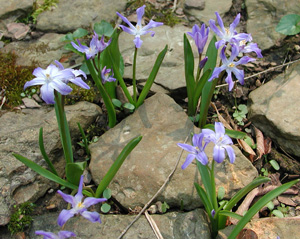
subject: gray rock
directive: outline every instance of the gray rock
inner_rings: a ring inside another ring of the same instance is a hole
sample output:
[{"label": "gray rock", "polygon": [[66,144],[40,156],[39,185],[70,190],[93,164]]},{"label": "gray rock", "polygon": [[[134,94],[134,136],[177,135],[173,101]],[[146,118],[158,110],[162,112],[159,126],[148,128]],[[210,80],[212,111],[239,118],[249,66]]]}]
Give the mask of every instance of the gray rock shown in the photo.
[{"label": "gray rock", "polygon": [[20,13],[25,15],[31,11],[33,7],[34,0],[21,0],[23,1],[15,0],[9,0],[11,1],[4,0],[0,0],[0,7],[1,5],[0,12],[0,19],[3,19],[10,16],[18,14],[16,15],[20,16]]},{"label": "gray rock", "polygon": [[[157,89],[156,91],[163,93],[167,90],[172,90],[186,86],[184,72],[183,33],[191,31],[191,28],[186,27],[179,25],[177,25],[172,28],[168,26],[161,26],[154,29],[155,33],[154,37],[149,36],[151,35],[142,36],[143,43],[142,47],[138,50],[137,61],[137,67],[136,76],[140,83],[147,80],[151,71],[159,52],[162,51],[166,44],[168,46],[168,51],[163,61],[155,80],[157,87],[163,86],[163,89]],[[133,62],[134,49],[134,45],[133,41],[134,37],[123,31],[120,35],[119,42],[120,50],[123,57],[129,61]],[[132,65],[130,64],[125,67],[124,78],[132,79]],[[191,40],[191,44],[194,48],[194,55],[198,60],[198,52]]]},{"label": "gray rock", "polygon": [[75,0],[71,3],[67,0],[60,0],[56,8],[51,11],[46,11],[40,14],[37,19],[37,29],[43,31],[53,31],[63,33],[71,32],[81,27],[84,28],[90,28],[93,23],[100,22],[101,20],[105,20],[109,22],[117,18],[116,11],[124,11],[127,1],[125,0],[114,1],[110,0],[93,0],[87,1]]},{"label": "gray rock", "polygon": [[200,0],[202,1],[196,0],[186,0],[184,5],[186,9],[191,9],[204,10],[205,6],[205,0]]},{"label": "gray rock", "polygon": [[13,42],[7,45],[3,48],[1,48],[1,52],[14,52],[18,56],[16,62],[17,65],[26,66],[31,66],[32,64],[36,64],[41,67],[44,68],[50,64],[54,63],[54,60],[59,60],[66,51],[63,48],[65,43],[61,41],[63,34],[49,33],[36,40],[28,42]]},{"label": "gray rock", "polygon": [[216,11],[223,17],[225,13],[229,11],[231,6],[232,6],[232,1],[230,0],[222,0],[222,2],[216,1],[204,0],[200,1],[196,1],[192,0],[194,1],[186,1],[189,2],[197,2],[197,4],[202,5],[200,6],[204,5],[204,9],[199,8],[201,7],[195,8],[186,7],[188,6],[185,3],[184,8],[184,12],[189,15],[194,16],[198,21],[203,22],[207,25],[208,25],[208,21],[211,19],[215,19],[215,13]]},{"label": "gray rock", "polygon": [[279,75],[279,76],[262,86],[250,93],[249,98],[249,118],[254,124],[257,127],[278,144],[287,152],[300,157],[300,121],[299,123],[300,106],[295,102],[298,102],[300,86],[300,64],[298,63],[293,66],[284,74]]},{"label": "gray rock", "polygon": [[[1,116],[1,124],[5,126],[0,128],[0,186],[0,225],[4,225],[8,223],[10,215],[10,209],[13,204],[19,204],[29,200],[34,201],[43,195],[51,187],[57,187],[57,185],[38,175],[13,157],[12,153],[17,153],[41,165],[46,165],[40,153],[38,141],[39,128],[43,126],[45,149],[56,167],[58,172],[63,174],[64,170],[64,161],[61,156],[62,150],[54,111],[53,107],[44,107],[39,109],[24,109],[20,113],[8,112]],[[95,119],[101,113],[101,109],[96,105],[86,102],[81,102],[75,105],[66,106],[66,112],[69,124],[72,139],[76,139],[80,134],[76,123],[79,122],[83,128],[87,128]]]},{"label": "gray rock", "polygon": [[30,28],[29,26],[24,24],[25,23],[11,23],[7,24],[7,27],[9,35],[11,35],[11,37],[17,40],[21,40],[21,39],[25,38],[25,37],[30,30]]},{"label": "gray rock", "polygon": [[[99,183],[111,165],[114,160],[129,141],[138,135],[142,135],[143,139],[141,141],[128,157],[109,186],[117,200],[126,207],[142,206],[148,202],[150,198],[154,195],[164,182],[173,168],[180,154],[181,150],[176,144],[180,142],[184,142],[186,137],[195,130],[193,125],[181,107],[174,102],[174,100],[166,95],[158,93],[145,101],[145,103],[130,116],[125,119],[115,127],[101,136],[98,142],[90,146],[91,154],[91,159],[90,168],[92,176],[95,182]],[[163,202],[166,201],[170,206],[179,208],[182,202],[185,209],[192,209],[200,206],[201,202],[197,193],[193,185],[195,181],[200,183],[199,175],[195,164],[193,164],[183,171],[179,166],[171,180],[161,194],[156,199]],[[216,182],[217,186],[224,186],[226,193],[226,197],[231,197],[238,189],[242,188],[249,183],[257,176],[257,172],[250,162],[242,154],[236,147],[237,161],[232,165],[227,162],[216,166]],[[184,153],[180,161],[180,167],[183,163],[187,153]],[[212,156],[212,144],[208,149],[207,154]]]},{"label": "gray rock", "polygon": [[[193,239],[200,238],[210,238],[210,231],[205,212],[201,208],[193,211],[185,213],[172,212],[161,215],[151,215],[158,227],[164,239],[176,239],[189,238]],[[92,223],[82,217],[71,218],[66,224],[65,230],[76,232],[77,238],[82,239],[95,239],[100,237],[103,239],[107,239],[118,238],[124,229],[129,225],[136,215],[101,215],[102,224],[96,223]],[[34,233],[37,230],[42,230],[56,232],[60,230],[56,222],[58,214],[48,214],[35,217],[32,227],[29,234],[29,238],[37,238]],[[155,235],[148,222],[143,215],[128,231],[123,238],[126,239],[151,238],[155,238]]]},{"label": "gray rock", "polygon": [[294,13],[295,14],[299,14],[300,10],[300,4],[299,0],[282,1],[280,0],[246,0],[245,2],[247,9],[248,20],[247,21],[247,31],[252,34],[253,41],[258,43],[258,46],[262,49],[267,49],[274,45],[277,41],[283,39],[285,35],[280,34],[275,31],[277,25],[282,17],[285,15]]}]

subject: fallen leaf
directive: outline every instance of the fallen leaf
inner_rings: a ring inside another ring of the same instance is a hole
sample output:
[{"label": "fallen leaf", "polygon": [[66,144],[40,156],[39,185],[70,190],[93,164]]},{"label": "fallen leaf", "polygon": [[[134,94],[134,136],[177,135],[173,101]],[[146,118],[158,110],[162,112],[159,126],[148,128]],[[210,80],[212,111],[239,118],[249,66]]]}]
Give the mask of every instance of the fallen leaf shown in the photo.
[{"label": "fallen leaf", "polygon": [[256,154],[253,150],[245,141],[241,139],[237,139],[238,142],[241,148],[246,152],[251,155],[254,155],[255,157]]},{"label": "fallen leaf", "polygon": [[264,139],[264,150],[265,148],[264,152],[265,154],[269,154],[271,152],[271,148],[272,140],[268,137]]},{"label": "fallen leaf", "polygon": [[249,229],[243,229],[236,238],[239,239],[258,239],[258,236],[257,235],[253,230]]},{"label": "fallen leaf", "polygon": [[257,159],[260,159],[265,153],[264,141],[264,137],[261,131],[254,126],[253,125],[255,132],[256,138],[257,148],[257,152],[258,156]]}]

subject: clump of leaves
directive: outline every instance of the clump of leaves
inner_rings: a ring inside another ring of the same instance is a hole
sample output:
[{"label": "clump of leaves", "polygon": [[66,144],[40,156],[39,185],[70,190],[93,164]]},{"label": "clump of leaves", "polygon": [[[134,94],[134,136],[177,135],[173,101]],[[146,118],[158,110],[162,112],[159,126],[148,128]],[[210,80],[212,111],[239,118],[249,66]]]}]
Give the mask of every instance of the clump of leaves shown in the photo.
[{"label": "clump of leaves", "polygon": [[163,22],[164,24],[172,27],[178,23],[181,22],[181,19],[170,9],[169,8],[165,9],[166,8],[160,9],[156,9],[154,5],[147,2],[145,1],[147,0],[135,0],[137,1],[132,1],[128,2],[127,6],[133,11],[135,11],[135,10],[143,5],[146,5],[145,12],[144,16],[149,19],[152,19],[150,18],[155,17],[155,19],[154,20],[158,22]]},{"label": "clump of leaves", "polygon": [[86,81],[86,83],[90,86],[90,90],[84,89],[74,84],[70,85],[71,86],[73,90],[72,91],[66,98],[66,104],[69,105],[75,104],[76,102],[83,101],[94,102],[97,94],[96,93],[94,89],[94,88],[89,81]]},{"label": "clump of leaves", "polygon": [[234,119],[236,120],[238,125],[244,125],[243,119],[244,120],[246,117],[247,112],[248,114],[247,106],[243,104],[240,104],[237,108],[233,114]]},{"label": "clump of leaves", "polygon": [[18,206],[14,205],[15,211],[12,215],[9,223],[8,226],[9,231],[13,234],[20,232],[22,232],[29,227],[33,219],[32,219],[31,215],[33,212],[34,206],[36,206],[32,203],[26,202],[22,204],[21,204]]},{"label": "clump of leaves", "polygon": [[26,82],[33,79],[34,77],[32,73],[36,66],[30,66],[26,67],[22,66],[17,66],[16,63],[17,56],[12,53],[4,53],[0,52],[0,87],[5,90],[5,94],[7,99],[5,106],[11,108],[21,104],[22,100],[21,94],[23,93],[23,87]]},{"label": "clump of leaves", "polygon": [[45,0],[40,6],[37,2],[37,0],[35,0],[34,3],[34,7],[35,11],[32,14],[33,21],[35,24],[38,16],[38,15],[45,11],[50,10],[54,7],[57,7],[57,2],[58,4],[59,0]]}]

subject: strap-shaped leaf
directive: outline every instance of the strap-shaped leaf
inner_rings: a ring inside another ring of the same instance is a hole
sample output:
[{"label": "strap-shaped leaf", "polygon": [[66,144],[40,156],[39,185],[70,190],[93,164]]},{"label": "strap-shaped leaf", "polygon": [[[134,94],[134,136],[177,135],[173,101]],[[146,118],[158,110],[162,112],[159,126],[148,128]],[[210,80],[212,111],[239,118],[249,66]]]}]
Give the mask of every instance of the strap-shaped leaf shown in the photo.
[{"label": "strap-shaped leaf", "polygon": [[211,217],[211,212],[213,209],[213,207],[205,191],[198,183],[194,183],[195,186],[198,194],[205,208],[206,212],[207,212],[209,217]]},{"label": "strap-shaped leaf", "polygon": [[14,157],[23,163],[28,167],[42,176],[57,183],[61,185],[69,188],[74,190],[78,188],[79,187],[75,185],[62,179],[58,176],[51,172],[45,169],[39,165],[32,161],[22,156],[17,154],[13,154]]},{"label": "strap-shaped leaf", "polygon": [[42,155],[44,159],[48,165],[51,171],[56,175],[58,175],[58,174],[54,166],[48,156],[46,152],[44,147],[43,136],[43,129],[41,126],[39,133],[39,147]]},{"label": "strap-shaped leaf", "polygon": [[[203,88],[201,98],[200,110],[200,114],[199,127],[202,128],[206,124],[206,120],[209,106],[212,98],[215,87],[217,83],[217,80],[214,80],[210,82],[206,82]],[[209,69],[213,70],[216,66],[217,57],[218,51],[215,46],[216,39],[215,35],[210,42],[206,53],[206,56],[208,56],[208,60],[205,65],[203,69],[203,73],[204,72]]]},{"label": "strap-shaped leaf", "polygon": [[184,35],[184,40],[183,38],[184,46],[184,54],[185,74],[185,78],[187,90],[188,102],[188,114],[189,116],[193,116],[195,115],[196,107],[194,107],[195,103],[194,102],[195,97],[194,96],[195,87],[194,68],[194,57],[192,49],[189,41],[185,33]]},{"label": "strap-shaped leaf", "polygon": [[[237,139],[244,139],[248,136],[247,135],[245,132],[233,130],[225,129],[225,132],[229,137]],[[214,125],[212,124],[207,124],[203,126],[203,128],[210,129],[214,131]]]},{"label": "strap-shaped leaf", "polygon": [[130,141],[124,148],[112,165],[99,184],[96,191],[95,196],[97,198],[99,198],[107,187],[116,174],[126,158],[130,153],[137,145],[141,140],[142,138],[142,136],[138,136]]},{"label": "strap-shaped leaf", "polygon": [[233,212],[227,210],[223,210],[219,212],[219,215],[222,216],[234,218],[238,220],[241,220],[242,218],[243,217]]},{"label": "strap-shaped leaf", "polygon": [[167,51],[168,47],[167,44],[164,49],[160,52],[156,60],[151,72],[141,93],[139,97],[137,102],[136,107],[137,108],[141,105],[142,105],[145,99],[153,84],[159,69],[161,65]]},{"label": "strap-shaped leaf", "polygon": [[269,202],[294,185],[299,182],[299,179],[286,183],[271,191],[258,200],[247,212],[243,217],[238,223],[230,234],[228,238],[229,239],[235,239],[238,235],[239,233],[251,219],[257,212]]},{"label": "strap-shaped leaf", "polygon": [[80,181],[80,178],[83,173],[84,169],[85,169],[87,164],[85,160],[84,162],[80,162],[70,163],[67,164],[65,170],[66,174],[66,178],[67,178],[69,182],[75,185],[78,185]]}]

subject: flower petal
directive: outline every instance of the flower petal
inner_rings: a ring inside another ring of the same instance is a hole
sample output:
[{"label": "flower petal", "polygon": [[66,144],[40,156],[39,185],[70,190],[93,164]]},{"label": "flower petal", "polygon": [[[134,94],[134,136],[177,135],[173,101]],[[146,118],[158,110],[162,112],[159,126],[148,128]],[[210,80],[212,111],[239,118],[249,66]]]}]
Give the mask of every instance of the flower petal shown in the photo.
[{"label": "flower petal", "polygon": [[50,83],[51,87],[52,87],[61,94],[64,95],[65,95],[69,94],[72,90],[72,88],[60,80],[54,80]]},{"label": "flower petal", "polygon": [[134,40],[133,40],[135,44],[136,48],[140,48],[143,42],[140,38],[141,37],[136,36]]},{"label": "flower petal", "polygon": [[90,89],[90,87],[79,77],[77,77],[73,79],[70,79],[70,83],[71,81],[72,83],[77,85],[82,88],[86,89]]},{"label": "flower petal", "polygon": [[194,154],[188,154],[185,161],[181,167],[183,169],[184,169],[195,159],[196,155]]},{"label": "flower petal", "polygon": [[74,232],[68,231],[60,231],[59,230],[58,235],[60,239],[72,237],[76,237],[76,234]]},{"label": "flower petal", "polygon": [[207,165],[208,161],[208,158],[205,152],[204,151],[200,151],[196,156],[196,159],[203,165]]},{"label": "flower petal", "polygon": [[57,220],[58,225],[61,227],[72,217],[75,215],[75,211],[71,209],[72,210],[67,210],[63,209],[60,213]]},{"label": "flower petal", "polygon": [[[124,22],[128,24],[131,29],[136,31],[136,29],[127,18],[120,14],[121,13],[116,12],[116,13]],[[122,26],[120,25],[119,25],[120,27]]]},{"label": "flower petal", "polygon": [[213,151],[213,159],[218,163],[220,163],[224,161],[225,157],[225,150],[224,148],[217,145],[215,145]]},{"label": "flower petal", "polygon": [[35,231],[36,236],[37,235],[41,235],[44,236],[44,239],[59,239],[57,235],[55,233],[43,231],[44,230],[37,230],[39,231]]},{"label": "flower petal", "polygon": [[24,90],[28,87],[35,85],[42,85],[46,83],[45,79],[43,78],[34,78],[33,80],[29,81],[27,81],[24,85]]},{"label": "flower petal", "polygon": [[225,133],[225,129],[222,123],[220,122],[215,122],[214,129],[215,127],[216,138],[218,139],[223,137]]},{"label": "flower petal", "polygon": [[233,68],[232,71],[233,73],[239,81],[242,86],[244,83],[244,71],[236,68]]},{"label": "flower petal", "polygon": [[83,204],[85,208],[87,208],[91,206],[92,205],[94,205],[108,200],[105,198],[100,198],[88,197],[84,199]]},{"label": "flower petal", "polygon": [[233,164],[235,160],[235,154],[233,148],[230,146],[225,146],[225,148],[227,152],[229,159],[230,163],[232,163]]},{"label": "flower petal", "polygon": [[100,214],[96,212],[93,212],[85,211],[81,213],[82,216],[90,221],[94,223],[97,222],[101,223]]},{"label": "flower petal", "polygon": [[73,208],[74,206],[75,208],[76,204],[74,196],[63,193],[61,190],[58,190],[57,193],[61,195],[64,200],[72,205]]},{"label": "flower petal", "polygon": [[228,74],[226,78],[225,77],[225,82],[228,83],[229,89],[230,92],[233,88],[234,84],[234,83],[232,79],[231,71],[227,71],[227,75]]},{"label": "flower petal", "polygon": [[164,24],[162,22],[158,22],[151,20],[150,20],[148,24],[141,29],[144,31],[145,31],[152,28],[158,27]]},{"label": "flower petal", "polygon": [[119,26],[123,31],[128,33],[132,35],[136,35],[136,30],[134,30],[123,25],[119,25]]},{"label": "flower petal", "polygon": [[83,181],[84,177],[85,176],[81,175],[79,184],[77,194],[75,196],[76,201],[81,202],[83,197],[82,191],[83,187]]},{"label": "flower petal", "polygon": [[237,26],[240,21],[240,13],[239,13],[234,20],[230,25],[230,31],[233,32]]},{"label": "flower petal", "polygon": [[197,152],[196,147],[192,146],[187,144],[177,143],[178,146],[187,151],[191,153],[196,154]]},{"label": "flower petal", "polygon": [[45,84],[40,88],[41,92],[42,98],[47,104],[53,104],[55,103],[54,96],[54,90],[49,84]]},{"label": "flower petal", "polygon": [[136,10],[137,16],[137,25],[140,26],[141,26],[142,17],[143,17],[145,10],[146,5],[143,5],[143,6],[139,8]]}]

